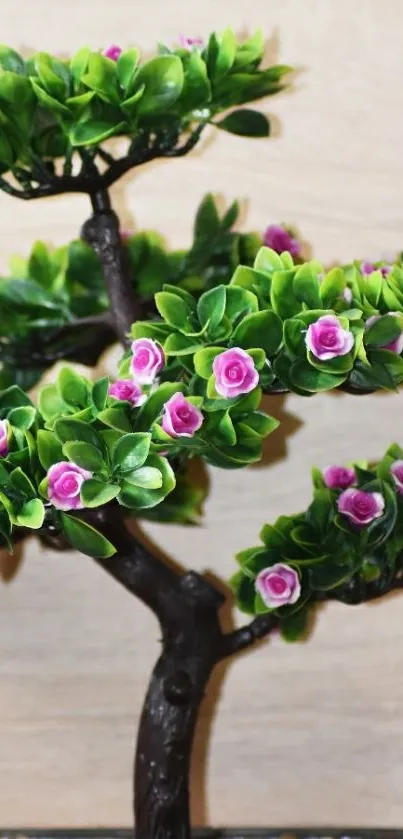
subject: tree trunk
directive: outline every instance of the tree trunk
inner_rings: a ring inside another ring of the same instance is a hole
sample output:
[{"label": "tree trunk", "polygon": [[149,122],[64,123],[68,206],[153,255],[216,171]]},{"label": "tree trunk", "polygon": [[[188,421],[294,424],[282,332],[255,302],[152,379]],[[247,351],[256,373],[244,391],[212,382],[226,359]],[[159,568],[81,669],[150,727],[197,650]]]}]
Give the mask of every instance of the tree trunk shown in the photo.
[{"label": "tree trunk", "polygon": [[119,219],[111,207],[107,191],[101,191],[90,196],[93,208],[93,214],[84,225],[82,231],[83,238],[93,248],[101,263],[113,318],[118,338],[124,345],[128,344],[128,335],[131,326],[140,316],[140,307],[133,290],[133,279],[130,275],[130,269],[127,256],[121,242]]},{"label": "tree trunk", "polygon": [[215,664],[218,646],[221,635],[216,612],[179,628],[176,637],[164,639],[163,652],[154,669],[145,701],[140,721],[135,764],[134,787],[136,839],[189,839],[191,833],[189,795],[189,774],[194,733],[200,707],[209,678]]}]

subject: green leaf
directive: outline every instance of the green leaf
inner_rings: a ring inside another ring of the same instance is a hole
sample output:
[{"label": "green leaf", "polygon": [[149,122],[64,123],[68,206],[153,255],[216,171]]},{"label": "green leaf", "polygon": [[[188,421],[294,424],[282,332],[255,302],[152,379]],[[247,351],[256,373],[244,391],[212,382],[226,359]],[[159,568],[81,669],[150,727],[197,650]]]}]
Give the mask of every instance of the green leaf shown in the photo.
[{"label": "green leaf", "polygon": [[292,286],[295,297],[301,303],[305,303],[309,308],[316,309],[321,307],[321,298],[319,288],[319,282],[317,277],[317,273],[309,263],[306,263],[297,269],[294,277]]},{"label": "green leaf", "polygon": [[215,358],[226,350],[224,347],[206,347],[197,351],[194,356],[194,365],[196,373],[202,378],[206,380],[210,379],[213,371],[213,363]]},{"label": "green leaf", "polygon": [[58,390],[61,398],[64,402],[76,408],[84,408],[88,403],[88,385],[85,379],[72,368],[63,367],[58,375],[57,384]]},{"label": "green leaf", "polygon": [[30,81],[34,92],[40,103],[52,112],[66,118],[70,118],[70,112],[68,107],[61,103],[58,99],[51,95],[44,89],[40,86],[34,78],[31,78]]},{"label": "green leaf", "polygon": [[174,356],[193,355],[201,346],[200,341],[198,344],[197,339],[188,337],[180,333],[171,333],[166,340],[164,344],[164,352],[166,356],[170,355]]},{"label": "green leaf", "polygon": [[215,201],[213,197],[209,192],[203,199],[198,209],[195,220],[194,229],[194,240],[203,239],[209,239],[214,237],[218,234],[221,225]]},{"label": "green leaf", "polygon": [[115,406],[102,410],[98,415],[98,420],[112,429],[125,433],[130,433],[132,430],[132,423],[130,420],[130,409],[128,405],[126,406],[121,403]]},{"label": "green leaf", "polygon": [[103,377],[94,383],[92,387],[92,399],[94,404],[97,411],[103,411],[106,405],[109,387],[109,377]]},{"label": "green leaf", "polygon": [[75,441],[65,443],[63,447],[63,454],[73,463],[92,472],[100,471],[105,465],[101,454],[98,448],[87,442]]},{"label": "green leaf", "polygon": [[235,285],[230,285],[226,287],[226,302],[225,315],[233,323],[236,318],[250,314],[257,313],[259,310],[259,304],[257,296],[252,292],[245,288]]},{"label": "green leaf", "polygon": [[88,47],[84,47],[79,49],[70,60],[70,70],[76,86],[78,88],[82,78],[87,69],[90,55],[90,50]]},{"label": "green leaf", "polygon": [[68,407],[61,397],[55,384],[50,384],[42,387],[39,392],[38,399],[38,407],[41,414],[46,421],[50,421],[59,416],[68,412]]},{"label": "green leaf", "polygon": [[126,94],[130,91],[135,73],[138,63],[140,54],[138,49],[132,48],[121,53],[118,60],[116,69],[118,81]]},{"label": "green leaf", "polygon": [[63,452],[62,447],[54,432],[40,429],[37,434],[37,440],[38,456],[41,464],[44,469],[47,470],[54,464],[63,460]]},{"label": "green leaf", "polygon": [[136,486],[127,480],[122,482],[121,494],[118,501],[124,506],[134,509],[145,509],[153,507],[160,503],[175,487],[175,476],[173,471],[166,458],[151,454],[147,461],[147,466],[158,470],[162,476],[162,484],[159,488],[153,489],[148,489],[141,486]]},{"label": "green leaf", "polygon": [[223,33],[221,37],[217,41],[218,48],[214,65],[214,76],[216,79],[225,75],[231,68],[234,62],[237,44],[234,32],[228,28]]},{"label": "green leaf", "polygon": [[155,392],[151,394],[147,400],[140,409],[136,419],[135,428],[136,431],[149,431],[154,423],[158,418],[163,409],[164,404],[169,400],[171,396],[178,392],[185,393],[187,388],[183,383],[177,382],[167,382],[159,386]]},{"label": "green leaf", "polygon": [[255,599],[255,593],[254,582],[246,576],[240,571],[233,576],[230,581],[231,588],[234,592],[238,608],[243,612],[250,615],[254,615],[255,613],[254,603]]},{"label": "green leaf", "polygon": [[212,335],[221,322],[225,313],[226,303],[226,286],[220,285],[204,293],[200,298],[197,305],[197,313],[202,327],[208,324],[208,332]]},{"label": "green leaf", "polygon": [[282,341],[282,325],[279,317],[273,311],[262,311],[245,316],[236,328],[231,337],[231,345],[240,347],[245,349],[254,348],[260,348],[264,350],[268,356],[274,355],[277,351]]},{"label": "green leaf", "polygon": [[163,291],[155,294],[155,303],[158,311],[166,323],[173,327],[184,331],[189,325],[189,319],[191,315],[191,309],[185,300],[177,295]]},{"label": "green leaf", "polygon": [[127,124],[123,121],[117,123],[99,119],[98,120],[85,118],[73,125],[69,135],[69,139],[72,146],[77,147],[89,145],[94,145],[98,144],[112,136],[117,135],[125,131]]},{"label": "green leaf", "polygon": [[184,80],[183,66],[179,57],[172,55],[163,55],[152,59],[142,65],[136,76],[136,87],[145,86],[145,90],[139,104],[138,112],[140,117],[148,117],[170,108],[180,96]]},{"label": "green leaf", "polygon": [[280,627],[280,632],[283,639],[290,643],[300,640],[304,637],[309,625],[309,612],[308,608],[303,608],[281,620]]},{"label": "green leaf", "polygon": [[131,472],[144,464],[149,454],[151,442],[151,434],[147,433],[131,433],[123,436],[118,442],[114,451],[113,458],[113,463],[114,467],[120,473]]},{"label": "green leaf", "polygon": [[17,515],[16,520],[18,525],[36,530],[41,528],[45,517],[45,509],[42,501],[37,498],[33,498],[24,504]]},{"label": "green leaf", "polygon": [[125,475],[125,480],[134,485],[140,487],[147,489],[159,489],[163,483],[163,479],[160,470],[154,467],[146,466],[141,466],[141,467]]},{"label": "green leaf", "polygon": [[207,72],[207,68],[203,59],[198,50],[194,50],[183,59],[184,65],[184,82],[179,102],[182,113],[196,109],[199,109],[208,104],[211,98],[211,87]]},{"label": "green leaf", "polygon": [[266,116],[258,112],[251,109],[238,109],[227,116],[219,122],[214,123],[215,126],[229,133],[241,136],[260,138],[270,136],[270,124]]},{"label": "green leaf", "polygon": [[120,486],[110,483],[104,483],[103,481],[93,478],[84,481],[82,485],[80,493],[85,508],[95,508],[108,503],[117,497],[120,492]]},{"label": "green leaf", "polygon": [[301,356],[306,356],[306,346],[305,342],[306,326],[304,322],[297,318],[291,318],[293,319],[286,320],[283,325],[283,335],[285,347],[289,356],[293,359],[297,358]]},{"label": "green leaf", "polygon": [[301,304],[294,292],[294,286],[295,270],[280,270],[273,273],[271,288],[271,304],[275,312],[284,320],[299,314],[301,309]]},{"label": "green leaf", "polygon": [[83,521],[65,513],[61,513],[60,517],[63,531],[67,539],[74,548],[82,553],[98,558],[107,559],[116,553],[116,549],[111,542],[95,529]]},{"label": "green leaf", "polygon": [[297,361],[290,367],[290,374],[292,385],[312,393],[331,390],[337,387],[344,382],[346,378],[346,374],[334,375],[318,370],[310,365],[308,361],[302,359]]},{"label": "green leaf", "polygon": [[108,58],[98,53],[90,53],[88,60],[87,72],[81,78],[82,83],[97,93],[100,98],[107,102],[114,104],[119,104],[120,98],[118,90],[116,73],[117,67],[115,62]]},{"label": "green leaf", "polygon": [[402,331],[402,324],[399,318],[388,314],[380,318],[367,328],[365,334],[365,342],[367,346],[384,347],[399,337]]},{"label": "green leaf", "polygon": [[346,287],[346,281],[342,268],[336,267],[329,271],[321,281],[319,290],[321,299],[325,308],[332,308],[336,300],[339,299]]},{"label": "green leaf", "polygon": [[24,431],[28,430],[34,424],[36,417],[36,411],[34,407],[28,406],[22,406],[13,409],[8,413],[7,418],[11,425]]},{"label": "green leaf", "polygon": [[0,45],[0,67],[6,71],[10,71],[24,76],[26,71],[25,62],[21,56],[16,51],[5,45]]},{"label": "green leaf", "polygon": [[80,420],[74,419],[62,419],[56,421],[54,429],[58,438],[62,443],[66,443],[79,441],[90,444],[102,452],[103,448],[102,439],[97,431],[88,424]]},{"label": "green leaf", "polygon": [[36,497],[36,491],[32,483],[28,477],[23,471],[20,467],[15,468],[9,477],[10,482],[16,490],[29,498]]}]

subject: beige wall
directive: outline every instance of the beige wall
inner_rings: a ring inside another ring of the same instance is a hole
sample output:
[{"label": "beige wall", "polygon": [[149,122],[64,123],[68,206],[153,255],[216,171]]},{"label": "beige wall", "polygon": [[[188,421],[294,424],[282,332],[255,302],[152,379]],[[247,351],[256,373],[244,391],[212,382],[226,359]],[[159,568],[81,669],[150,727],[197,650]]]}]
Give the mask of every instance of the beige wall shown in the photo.
[{"label": "beige wall", "polygon": [[[270,0],[146,0],[68,0],[1,0],[2,40],[16,47],[69,52],[81,43],[136,42],[148,51],[157,38],[171,42],[180,31],[201,34],[229,24],[241,32],[260,25],[272,40],[271,53],[300,69],[294,90],[265,105],[275,116],[276,136],[270,141],[245,141],[225,135],[215,136],[187,160],[146,168],[117,187],[114,198],[137,226],[159,227],[175,246],[188,243],[192,213],[204,191],[211,188],[229,199],[246,197],[245,225],[262,229],[269,221],[295,222],[320,258],[383,257],[403,246],[403,120],[402,113],[403,37],[402,3],[397,0]],[[403,823],[402,781],[403,600],[397,596],[384,603],[353,610],[332,606],[323,611],[310,644],[288,648],[276,640],[235,663],[215,680],[211,694],[221,692],[217,716],[211,721],[211,696],[206,701],[198,745],[199,760],[209,733],[207,798],[200,791],[201,772],[195,772],[195,821],[217,824],[334,824],[399,826]],[[130,776],[133,734],[148,673],[157,651],[158,632],[152,618],[84,557],[40,553],[33,543],[18,576],[0,591],[0,821],[5,825],[109,825],[130,823]],[[309,499],[309,464],[326,465],[329,444],[334,460],[379,455],[387,443],[400,436],[403,395],[371,397],[322,396],[306,401],[294,397],[272,404],[284,423],[269,442],[264,465],[241,474],[213,472],[204,526],[195,531],[150,526],[152,536],[185,564],[190,553],[195,567],[211,566],[225,578],[232,572],[234,551],[254,543],[263,521],[298,508]],[[1,265],[12,251],[26,252],[37,236],[60,244],[75,236],[89,209],[85,199],[75,197],[29,205],[1,196]]]}]

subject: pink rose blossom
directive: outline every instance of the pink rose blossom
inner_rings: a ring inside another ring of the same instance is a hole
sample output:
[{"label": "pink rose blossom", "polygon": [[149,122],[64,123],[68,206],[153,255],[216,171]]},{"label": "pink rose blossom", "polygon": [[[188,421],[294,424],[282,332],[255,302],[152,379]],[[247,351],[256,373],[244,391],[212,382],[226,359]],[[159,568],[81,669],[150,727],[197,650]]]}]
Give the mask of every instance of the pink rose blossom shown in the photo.
[{"label": "pink rose blossom", "polygon": [[316,358],[325,361],[349,353],[353,347],[354,343],[354,335],[348,330],[344,329],[336,316],[332,315],[325,315],[320,318],[309,326],[306,334],[305,341],[308,348]]},{"label": "pink rose blossom", "polygon": [[264,244],[279,254],[287,251],[294,257],[299,257],[301,253],[301,244],[286,228],[281,225],[270,225],[266,230],[263,237],[264,239]]},{"label": "pink rose blossom", "polygon": [[151,384],[164,366],[165,362],[165,358],[163,350],[160,344],[148,338],[141,338],[134,341],[131,348],[133,354],[131,364],[131,372],[135,380],[141,384]]},{"label": "pink rose blossom", "polygon": [[328,467],[323,470],[323,476],[326,486],[331,489],[346,489],[355,483],[356,478],[355,469],[334,465]]},{"label": "pink rose blossom", "polygon": [[[403,350],[403,330],[398,337],[392,341],[379,347],[381,349],[386,349],[400,355]],[[367,329],[369,328],[380,319],[381,315],[373,315],[367,319],[365,324]],[[388,314],[394,316],[398,316],[402,314],[398,312],[389,312]]]},{"label": "pink rose blossom", "polygon": [[54,507],[64,511],[83,508],[80,492],[83,483],[92,477],[92,473],[68,461],[63,461],[57,463],[50,467],[47,474],[48,482],[48,497]]},{"label": "pink rose blossom", "polygon": [[0,420],[0,456],[5,457],[8,453],[8,437],[10,428],[9,424],[7,420]]},{"label": "pink rose blossom", "polygon": [[344,491],[338,498],[337,506],[340,513],[350,519],[350,522],[358,527],[364,527],[376,519],[382,516],[385,506],[385,502],[382,494],[375,492],[368,492],[359,489],[349,488]]},{"label": "pink rose blossom", "polygon": [[118,400],[122,400],[130,402],[135,407],[139,407],[146,401],[147,397],[136,383],[130,379],[122,379],[116,381],[109,386],[108,395]]},{"label": "pink rose blossom", "polygon": [[265,604],[270,608],[276,608],[284,605],[293,604],[300,598],[301,588],[299,577],[296,570],[283,563],[278,563],[265,569],[258,574],[255,583],[255,589],[260,595]]},{"label": "pink rose blossom", "polygon": [[178,392],[173,395],[164,405],[164,413],[162,423],[163,430],[172,437],[193,437],[195,433],[199,430],[203,422],[203,413],[185,398],[182,393]]},{"label": "pink rose blossom", "polygon": [[372,274],[375,270],[380,270],[383,277],[385,277],[390,273],[392,269],[391,265],[378,266],[371,262],[367,261],[363,261],[360,266],[360,270],[363,275],[368,275]]},{"label": "pink rose blossom", "polygon": [[397,490],[399,494],[403,494],[403,460],[396,460],[391,466],[390,470]]},{"label": "pink rose blossom", "polygon": [[255,367],[253,359],[245,350],[236,347],[226,350],[215,357],[213,364],[213,373],[215,377],[215,387],[217,392],[225,398],[233,398],[250,392],[259,384],[259,374]]},{"label": "pink rose blossom", "polygon": [[103,55],[108,58],[116,62],[119,58],[122,52],[122,48],[116,44],[112,44],[106,48],[103,52]]},{"label": "pink rose blossom", "polygon": [[202,50],[204,47],[204,40],[199,37],[191,37],[181,34],[179,40],[181,46],[189,51],[195,48]]}]

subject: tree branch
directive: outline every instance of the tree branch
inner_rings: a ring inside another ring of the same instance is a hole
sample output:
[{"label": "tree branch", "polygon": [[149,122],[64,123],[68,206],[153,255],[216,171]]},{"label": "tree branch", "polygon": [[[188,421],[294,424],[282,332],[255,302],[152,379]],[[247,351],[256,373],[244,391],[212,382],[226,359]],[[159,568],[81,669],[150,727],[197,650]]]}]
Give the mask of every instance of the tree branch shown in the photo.
[{"label": "tree branch", "polygon": [[269,635],[272,631],[278,627],[279,621],[278,617],[272,614],[260,615],[254,618],[249,624],[223,636],[221,651],[221,657],[224,658],[231,656],[246,649]]}]

